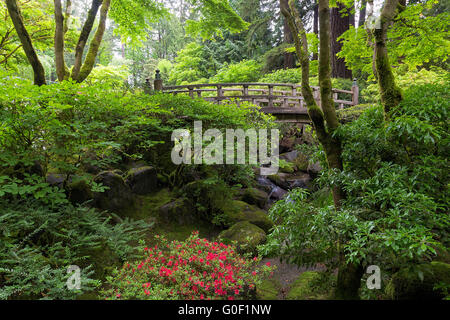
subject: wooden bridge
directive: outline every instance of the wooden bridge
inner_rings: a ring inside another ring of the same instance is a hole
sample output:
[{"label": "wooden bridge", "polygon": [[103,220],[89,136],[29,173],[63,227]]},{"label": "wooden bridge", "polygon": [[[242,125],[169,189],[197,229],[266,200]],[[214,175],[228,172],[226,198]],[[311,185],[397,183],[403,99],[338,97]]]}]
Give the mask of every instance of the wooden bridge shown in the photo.
[{"label": "wooden bridge", "polygon": [[[158,71],[155,82],[155,89],[166,93],[176,95],[181,94],[188,95],[193,98],[197,97],[209,101],[219,104],[226,100],[234,100],[238,106],[241,101],[247,101],[253,104],[260,106],[262,112],[272,114],[281,122],[310,122],[307,112],[306,104],[301,93],[301,85],[280,83],[227,83],[205,84],[197,84],[178,86],[163,86]],[[355,80],[351,90],[332,89],[333,94],[333,98],[337,108],[342,109],[348,106],[353,106],[358,104],[359,90]],[[320,107],[320,96],[319,87],[312,87],[314,96]]]}]

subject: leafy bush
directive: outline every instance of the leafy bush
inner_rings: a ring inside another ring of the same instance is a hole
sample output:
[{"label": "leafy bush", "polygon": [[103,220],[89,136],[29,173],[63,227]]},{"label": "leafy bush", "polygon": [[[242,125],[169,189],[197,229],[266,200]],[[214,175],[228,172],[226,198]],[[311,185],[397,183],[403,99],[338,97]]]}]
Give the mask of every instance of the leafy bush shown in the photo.
[{"label": "leafy bush", "polygon": [[[73,299],[98,287],[109,268],[135,256],[136,252],[133,241],[141,236],[151,225],[141,222],[135,222],[127,220],[118,224],[111,224],[111,218],[92,209],[84,207],[74,207],[69,204],[62,206],[47,206],[36,200],[8,201],[0,199],[0,258],[2,262],[0,270],[0,299],[16,299],[20,298],[37,299]],[[78,265],[81,269],[81,290],[67,290],[66,283],[68,278],[67,269],[69,265]]]},{"label": "leafy bush", "polygon": [[215,76],[210,79],[209,83],[224,83],[247,82],[253,82],[257,81],[260,73],[261,67],[259,63],[253,60],[244,60],[238,63],[226,64],[219,70]]},{"label": "leafy bush", "polygon": [[265,75],[261,78],[260,78],[258,82],[269,83],[290,83],[299,84],[301,81],[301,69],[297,68],[299,69],[281,69]]},{"label": "leafy bush", "polygon": [[254,293],[256,286],[260,285],[262,279],[274,269],[269,264],[258,267],[260,258],[247,259],[239,255],[233,245],[226,245],[222,243],[212,242],[198,237],[198,232],[194,232],[185,242],[175,241],[169,242],[163,237],[157,237],[158,242],[154,247],[146,248],[140,261],[133,263],[126,263],[121,269],[116,271],[114,276],[107,279],[111,287],[103,292],[104,298],[109,299],[178,300],[176,299],[191,300],[229,299],[229,300],[250,298]]},{"label": "leafy bush", "polygon": [[410,87],[405,93],[404,101],[392,112],[390,121],[385,122],[381,106],[369,108],[356,120],[340,127],[336,133],[342,139],[344,171],[324,170],[318,181],[322,186],[331,187],[338,183],[345,190],[347,198],[338,212],[331,206],[319,207],[309,200],[307,194],[301,190],[294,190],[283,200],[276,203],[270,210],[270,216],[279,223],[268,237],[268,243],[262,247],[261,254],[280,254],[298,264],[324,262],[332,262],[337,252],[337,242],[343,243],[347,261],[366,265],[375,264],[383,267],[384,272],[394,271],[401,266],[432,260],[436,255],[438,250],[445,251],[449,244],[448,233],[450,222],[448,215],[448,153],[448,114],[449,84]]}]

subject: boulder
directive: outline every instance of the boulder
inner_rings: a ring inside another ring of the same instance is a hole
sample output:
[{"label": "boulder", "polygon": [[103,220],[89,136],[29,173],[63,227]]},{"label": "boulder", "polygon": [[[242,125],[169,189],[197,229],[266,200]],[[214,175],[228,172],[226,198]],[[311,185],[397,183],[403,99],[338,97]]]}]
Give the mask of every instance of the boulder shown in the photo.
[{"label": "boulder", "polygon": [[197,220],[196,218],[194,209],[190,207],[189,201],[185,198],[180,198],[163,205],[159,209],[159,216],[162,222],[175,222],[179,224],[179,225],[183,225],[193,223]]},{"label": "boulder", "polygon": [[104,171],[100,173],[94,178],[94,182],[102,185],[108,188],[103,192],[95,192],[94,194],[95,206],[103,210],[108,210],[117,213],[129,206],[132,205],[133,201],[131,190],[129,186],[125,182],[117,169],[113,171]]},{"label": "boulder", "polygon": [[78,181],[70,183],[68,187],[69,196],[68,197],[70,201],[74,204],[81,204],[86,202],[94,198],[94,196],[90,186],[86,180],[83,179]]},{"label": "boulder", "polygon": [[445,297],[445,293],[443,289],[433,289],[440,284],[445,284],[448,286],[450,283],[450,264],[439,262],[433,262],[429,263],[421,264],[412,268],[406,268],[402,269],[393,275],[392,278],[386,287],[386,292],[389,298],[396,300],[441,300]]},{"label": "boulder", "polygon": [[273,222],[269,218],[266,212],[254,206],[242,201],[236,200],[232,200],[228,206],[223,209],[225,219],[228,225],[243,221],[247,221],[257,226],[267,232],[272,228]]},{"label": "boulder", "polygon": [[307,156],[300,152],[296,150],[289,152],[282,154],[281,154],[279,158],[293,164],[294,170],[305,171],[306,171],[309,163],[309,160]]},{"label": "boulder", "polygon": [[133,168],[129,170],[126,176],[126,182],[129,186],[132,192],[136,194],[143,195],[149,194],[157,189],[158,179],[156,169],[150,166],[140,166],[142,167]]},{"label": "boulder", "polygon": [[289,188],[289,184],[287,181],[288,176],[289,178],[289,174],[279,172],[279,173],[267,176],[267,178],[277,186],[281,187],[283,189],[287,189]]},{"label": "boulder", "polygon": [[280,143],[280,151],[283,152],[289,151],[292,150],[295,144],[295,140],[296,138],[295,136],[291,136],[289,137],[283,137]]},{"label": "boulder", "polygon": [[237,241],[238,250],[243,253],[247,252],[254,253],[256,252],[256,247],[266,241],[266,236],[265,231],[253,224],[247,221],[236,222],[231,228],[220,233],[219,236],[220,241],[226,243],[230,243],[233,241]]},{"label": "boulder", "polygon": [[[66,174],[50,173],[49,172],[46,176],[46,181],[49,185],[58,187],[59,188],[63,188],[64,182],[66,180],[67,176]],[[70,181],[69,182],[70,184]]]},{"label": "boulder", "polygon": [[299,188],[310,189],[312,185],[311,180],[312,182],[312,180],[309,174],[305,173],[301,173],[293,176],[289,176],[286,180],[289,185],[288,190],[291,190],[295,188]]},{"label": "boulder", "polygon": [[288,192],[285,190],[277,186],[275,186],[271,192],[270,191],[269,197],[271,200],[275,200],[276,201],[280,200],[285,197]]},{"label": "boulder", "polygon": [[312,163],[308,164],[307,171],[310,175],[315,176],[313,177],[317,176],[320,171],[322,171],[322,168],[319,162],[314,162],[316,163]]},{"label": "boulder", "polygon": [[251,204],[256,205],[261,208],[264,208],[266,204],[269,197],[268,193],[265,192],[256,188],[247,188],[242,191],[241,198],[241,200],[247,203]]}]

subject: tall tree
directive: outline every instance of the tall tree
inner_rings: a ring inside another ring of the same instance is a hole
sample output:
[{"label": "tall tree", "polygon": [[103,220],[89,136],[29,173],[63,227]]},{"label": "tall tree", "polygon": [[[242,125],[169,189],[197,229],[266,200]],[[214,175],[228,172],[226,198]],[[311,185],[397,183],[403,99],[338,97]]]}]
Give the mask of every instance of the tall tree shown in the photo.
[{"label": "tall tree", "polygon": [[18,5],[17,0],[6,0],[6,2],[9,14],[21,43],[24,51],[29,62],[33,69],[34,73],[34,83],[39,86],[46,84],[45,71],[33,46],[31,38],[25,26],[21,11]]},{"label": "tall tree", "polygon": [[[293,36],[286,19],[284,19],[283,23],[284,43],[289,44],[293,44]],[[284,55],[284,67],[285,69],[294,68],[295,66],[295,57],[293,52],[285,52]],[[280,6],[288,6],[288,4],[289,0],[280,0]]]},{"label": "tall tree", "polygon": [[[330,169],[343,170],[341,142],[338,137],[333,134],[339,126],[339,122],[337,116],[332,95],[330,51],[331,47],[330,40],[330,9],[328,0],[319,0],[318,14],[319,18],[319,81],[320,89],[321,107],[318,106],[313,96],[312,90],[309,84],[309,59],[308,48],[305,29],[295,6],[295,0],[290,0],[288,7],[281,5],[281,12],[287,20],[294,36],[295,47],[298,56],[301,62],[302,76],[302,94],[304,97],[307,105],[308,113],[320,142],[324,149],[328,165]],[[342,243],[337,244],[341,251],[339,257],[339,267],[337,287],[335,293],[335,297],[341,299],[357,299],[362,273],[362,267],[359,265],[347,264],[342,249]],[[333,198],[336,210],[340,210],[341,203],[345,198],[345,193],[338,184],[333,187]]]},{"label": "tall tree", "polygon": [[348,11],[346,6],[342,3],[338,3],[336,7],[331,8],[331,52],[332,58],[331,62],[332,68],[332,77],[337,78],[343,78],[352,79],[352,73],[345,64],[345,60],[336,56],[341,50],[342,44],[338,39],[343,33],[349,29],[351,22],[351,15]]},{"label": "tall tree", "polygon": [[366,16],[366,12],[367,0],[361,0],[360,8],[359,13],[358,27],[363,26],[365,22]]}]

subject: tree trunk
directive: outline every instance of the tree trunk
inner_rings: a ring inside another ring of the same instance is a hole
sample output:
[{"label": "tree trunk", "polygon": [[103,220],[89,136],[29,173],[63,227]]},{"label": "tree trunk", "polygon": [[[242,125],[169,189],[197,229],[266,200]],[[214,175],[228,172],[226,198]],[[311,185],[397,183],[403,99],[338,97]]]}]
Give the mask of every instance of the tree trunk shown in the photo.
[{"label": "tree trunk", "polygon": [[352,72],[346,67],[344,58],[337,58],[336,54],[340,52],[343,44],[336,39],[349,29],[350,23],[350,15],[348,14],[344,17],[342,17],[340,11],[345,10],[345,6],[339,3],[337,8],[331,8],[331,54],[332,78],[343,78],[352,79]]},{"label": "tree trunk", "polygon": [[366,14],[366,7],[367,1],[365,0],[361,0],[361,7],[359,11],[359,16],[358,27],[363,26],[365,22]]},{"label": "tree trunk", "polygon": [[373,30],[375,41],[374,56],[378,82],[381,96],[381,101],[384,107],[385,116],[395,107],[402,101],[402,95],[401,91],[396,84],[390,63],[386,45],[387,33],[389,27],[397,13],[405,7],[406,0],[402,0],[401,4],[399,0],[386,0],[379,19],[379,23],[375,23],[375,29]]},{"label": "tree trunk", "polygon": [[[284,69],[296,68],[295,67],[295,54],[291,52],[285,52],[284,55]],[[288,23],[285,18],[283,23],[284,25],[284,43],[289,44],[293,44],[293,36],[288,24]],[[285,6],[288,6],[288,1],[290,0],[280,0],[280,7],[281,5]]]},{"label": "tree trunk", "polygon": [[103,36],[106,26],[106,21],[110,5],[111,0],[104,0],[100,12],[100,20],[99,25],[95,34],[90,44],[90,46],[83,65],[81,69],[78,77],[76,80],[77,82],[81,82],[85,80],[88,76],[92,70],[95,64],[95,62],[99,49]]},{"label": "tree trunk", "polygon": [[65,20],[63,15],[62,10],[61,0],[54,0],[55,22],[54,50],[55,52],[55,64],[57,76],[59,81],[67,80],[70,74],[68,69],[65,63],[64,56],[64,43],[65,25],[64,20]]},{"label": "tree trunk", "polygon": [[33,46],[31,38],[25,27],[22,15],[20,9],[18,5],[17,0],[6,0],[7,8],[10,16],[22,45],[24,51],[29,62],[32,67],[34,75],[34,83],[37,85],[46,85],[45,71]]},{"label": "tree trunk", "polygon": [[84,24],[77,43],[75,50],[75,60],[71,76],[73,80],[78,80],[79,73],[82,65],[82,60],[85,47],[91,31],[93,27],[97,13],[101,4],[102,4],[102,0],[93,0],[91,7],[88,13],[88,16]]},{"label": "tree trunk", "polygon": [[[314,7],[314,11],[313,26],[313,33],[317,35],[318,36],[319,29],[318,16],[318,5],[317,3]],[[318,53],[313,53],[312,61],[313,60],[318,60]]]},{"label": "tree trunk", "polygon": [[361,279],[364,273],[364,269],[361,265],[349,264],[342,262],[339,269],[337,280],[337,284],[336,288],[334,292],[334,298],[340,300],[359,300],[359,291],[361,284]]}]

